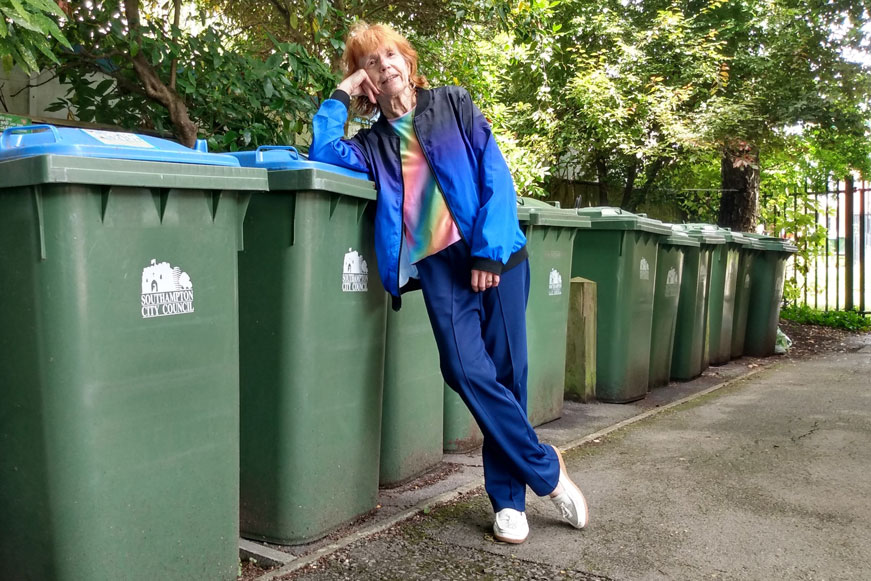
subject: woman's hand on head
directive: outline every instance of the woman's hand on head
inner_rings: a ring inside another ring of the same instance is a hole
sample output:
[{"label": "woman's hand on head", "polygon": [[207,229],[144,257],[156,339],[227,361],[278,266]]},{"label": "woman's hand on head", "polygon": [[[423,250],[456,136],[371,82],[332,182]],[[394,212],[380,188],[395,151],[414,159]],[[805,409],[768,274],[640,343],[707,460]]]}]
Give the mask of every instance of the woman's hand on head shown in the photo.
[{"label": "woman's hand on head", "polygon": [[365,69],[359,69],[347,77],[339,84],[337,88],[346,92],[352,97],[364,96],[368,98],[372,104],[376,103],[376,97],[381,93],[372,81]]},{"label": "woman's hand on head", "polygon": [[500,275],[485,271],[472,269],[471,274],[471,284],[473,292],[480,292],[499,285],[500,279]]}]

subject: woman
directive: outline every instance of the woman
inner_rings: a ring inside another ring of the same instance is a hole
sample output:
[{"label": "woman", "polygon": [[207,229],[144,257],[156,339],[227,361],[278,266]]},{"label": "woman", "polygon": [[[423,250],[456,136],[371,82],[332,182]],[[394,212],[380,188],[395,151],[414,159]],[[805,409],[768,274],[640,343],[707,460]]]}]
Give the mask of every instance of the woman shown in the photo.
[{"label": "woman", "polygon": [[[421,288],[439,351],[441,369],[447,384],[463,398],[484,434],[483,451],[485,486],[496,514],[493,530],[498,541],[521,543],[529,536],[525,510],[526,485],[540,496],[549,495],[565,520],[580,529],[587,523],[587,508],[584,496],[568,476],[558,449],[540,443],[526,416],[527,361],[525,311],[529,289],[529,269],[524,236],[518,224],[513,180],[488,123],[463,88],[445,87],[428,90],[425,78],[417,73],[417,54],[408,41],[388,26],[359,23],[350,31],[342,61],[346,76],[330,99],[323,102],[313,121],[313,140],[309,158],[370,173],[377,186],[376,251],[380,275],[398,310],[402,292]],[[381,113],[374,125],[348,140],[343,138],[351,98],[362,114]]]}]

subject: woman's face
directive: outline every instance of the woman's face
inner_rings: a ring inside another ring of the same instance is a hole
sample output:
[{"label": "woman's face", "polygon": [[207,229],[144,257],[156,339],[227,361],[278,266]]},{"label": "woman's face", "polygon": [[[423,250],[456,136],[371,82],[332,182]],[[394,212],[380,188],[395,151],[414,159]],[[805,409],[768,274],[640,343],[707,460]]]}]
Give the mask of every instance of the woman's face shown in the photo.
[{"label": "woman's face", "polygon": [[391,96],[399,94],[410,86],[408,63],[394,45],[390,44],[379,48],[371,54],[361,59],[361,68],[365,69],[372,81],[380,91],[382,95]]}]

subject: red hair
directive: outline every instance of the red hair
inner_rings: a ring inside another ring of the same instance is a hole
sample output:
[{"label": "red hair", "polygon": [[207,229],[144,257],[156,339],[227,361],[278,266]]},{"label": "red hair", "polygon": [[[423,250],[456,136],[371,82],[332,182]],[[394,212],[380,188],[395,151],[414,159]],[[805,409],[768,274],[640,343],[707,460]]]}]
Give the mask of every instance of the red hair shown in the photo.
[{"label": "red hair", "polygon": [[[393,45],[403,57],[408,65],[411,84],[416,87],[427,87],[428,83],[425,77],[417,73],[418,61],[418,56],[416,51],[408,40],[388,25],[382,24],[370,25],[364,21],[358,21],[350,30],[345,42],[345,49],[341,61],[343,73],[346,78],[361,68],[361,61],[384,45]],[[376,104],[371,103],[366,96],[362,96],[354,98],[354,109],[367,116],[373,114],[377,108]]]}]

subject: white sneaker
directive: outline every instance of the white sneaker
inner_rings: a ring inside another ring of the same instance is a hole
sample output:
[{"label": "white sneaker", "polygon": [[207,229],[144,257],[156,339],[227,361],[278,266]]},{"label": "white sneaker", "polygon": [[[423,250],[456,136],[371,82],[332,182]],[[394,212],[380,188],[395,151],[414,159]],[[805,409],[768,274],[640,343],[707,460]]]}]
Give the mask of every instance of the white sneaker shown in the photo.
[{"label": "white sneaker", "polygon": [[564,520],[576,528],[580,529],[586,526],[588,519],[588,507],[585,498],[579,488],[571,479],[568,475],[561,453],[556,447],[553,447],[558,457],[560,469],[559,482],[563,489],[561,493],[550,498]]},{"label": "white sneaker", "polygon": [[521,512],[511,508],[505,508],[496,513],[495,520],[493,527],[494,537],[499,541],[507,543],[518,544],[525,541],[529,533],[529,529],[525,512]]}]

